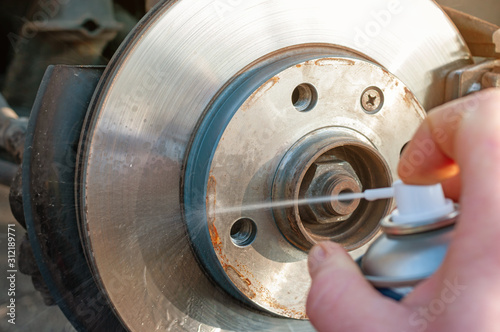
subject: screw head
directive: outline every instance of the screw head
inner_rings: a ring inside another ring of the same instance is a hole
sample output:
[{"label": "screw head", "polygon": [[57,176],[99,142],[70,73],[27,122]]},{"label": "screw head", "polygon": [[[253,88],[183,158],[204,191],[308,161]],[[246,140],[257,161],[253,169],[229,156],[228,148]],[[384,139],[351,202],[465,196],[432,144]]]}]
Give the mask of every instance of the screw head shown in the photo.
[{"label": "screw head", "polygon": [[361,105],[364,110],[368,113],[373,114],[377,112],[382,108],[384,100],[383,92],[379,88],[375,87],[368,87],[363,93],[361,97]]}]

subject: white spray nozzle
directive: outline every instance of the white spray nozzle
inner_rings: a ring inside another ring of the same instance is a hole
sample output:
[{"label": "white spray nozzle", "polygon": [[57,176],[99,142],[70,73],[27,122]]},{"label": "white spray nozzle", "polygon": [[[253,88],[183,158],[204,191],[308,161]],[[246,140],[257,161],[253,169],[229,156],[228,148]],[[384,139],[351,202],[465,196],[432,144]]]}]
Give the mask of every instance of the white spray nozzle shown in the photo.
[{"label": "white spray nozzle", "polygon": [[386,199],[394,197],[394,187],[386,187],[388,188],[369,189],[364,191],[364,198],[369,201],[372,201],[380,199]]},{"label": "white spray nozzle", "polygon": [[[427,186],[413,185],[407,185],[400,181],[396,181],[392,187],[365,190],[363,193],[353,194],[346,194],[345,199],[362,198],[370,201],[395,197],[397,209],[392,214],[392,221],[397,224],[412,223],[443,217],[454,211],[454,205],[451,200],[445,198],[441,184]],[[343,196],[339,195],[341,201]]]},{"label": "white spray nozzle", "polygon": [[392,221],[395,223],[410,223],[443,217],[454,211],[454,205],[451,200],[445,198],[441,184],[427,186],[413,185],[407,185],[400,181],[396,181],[393,185],[397,208],[392,214]]}]

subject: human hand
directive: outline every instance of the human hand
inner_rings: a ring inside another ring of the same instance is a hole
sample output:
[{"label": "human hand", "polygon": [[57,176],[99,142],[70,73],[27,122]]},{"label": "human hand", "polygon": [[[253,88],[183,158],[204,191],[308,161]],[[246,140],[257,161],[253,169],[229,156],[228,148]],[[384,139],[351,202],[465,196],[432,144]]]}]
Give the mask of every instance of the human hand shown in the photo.
[{"label": "human hand", "polygon": [[425,185],[441,182],[448,197],[460,200],[461,211],[447,255],[442,265],[433,276],[417,285],[413,291],[400,302],[384,297],[365,280],[357,265],[340,246],[332,242],[326,242],[316,245],[309,254],[309,270],[313,281],[307,303],[307,314],[318,331],[382,332],[421,331],[500,331],[500,89],[489,89],[449,103],[431,111],[403,153],[398,170],[400,177],[405,183]]}]

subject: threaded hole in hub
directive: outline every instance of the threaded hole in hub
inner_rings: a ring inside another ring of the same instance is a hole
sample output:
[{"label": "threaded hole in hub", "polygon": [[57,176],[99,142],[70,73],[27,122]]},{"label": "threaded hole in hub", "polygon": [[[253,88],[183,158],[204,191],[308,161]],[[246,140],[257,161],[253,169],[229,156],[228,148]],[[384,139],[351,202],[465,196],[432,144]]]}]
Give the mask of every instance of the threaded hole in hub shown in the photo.
[{"label": "threaded hole in hub", "polygon": [[87,30],[88,32],[92,33],[96,31],[100,28],[100,26],[97,22],[92,19],[88,19],[84,21],[81,26]]},{"label": "threaded hole in hub", "polygon": [[[352,194],[353,192],[353,191],[349,189],[345,189],[341,191],[340,190],[339,195],[349,194]],[[353,199],[349,199],[351,200],[345,200],[339,201],[343,204],[348,205],[352,203],[353,201]]]},{"label": "threaded hole in hub", "polygon": [[404,144],[400,151],[400,155],[401,157],[405,149],[408,145],[410,142],[409,140],[408,142]]},{"label": "threaded hole in hub", "polygon": [[293,90],[291,99],[294,106],[299,112],[307,112],[311,110],[316,106],[318,95],[316,88],[312,85],[308,83],[304,83],[299,85]]},{"label": "threaded hole in hub", "polygon": [[237,246],[244,247],[249,245],[255,240],[257,232],[257,227],[255,223],[252,219],[248,218],[239,218],[232,226],[230,232],[232,242]]}]

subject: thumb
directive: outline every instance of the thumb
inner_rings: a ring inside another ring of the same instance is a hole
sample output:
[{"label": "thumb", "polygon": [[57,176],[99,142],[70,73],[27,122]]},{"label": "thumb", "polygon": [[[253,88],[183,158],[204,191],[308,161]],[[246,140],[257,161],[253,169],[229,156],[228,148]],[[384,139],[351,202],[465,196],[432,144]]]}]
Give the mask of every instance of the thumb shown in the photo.
[{"label": "thumb", "polygon": [[358,266],[341,246],[332,242],[324,242],[314,246],[309,255],[309,270],[312,280],[312,284],[309,294],[306,307],[311,322],[318,331],[369,331],[373,332],[380,331],[388,332],[393,331],[411,330],[409,326],[410,309],[401,304],[383,296],[368,283],[362,274]]}]

